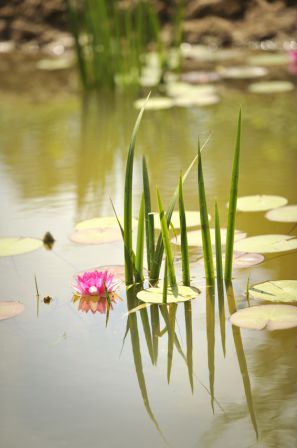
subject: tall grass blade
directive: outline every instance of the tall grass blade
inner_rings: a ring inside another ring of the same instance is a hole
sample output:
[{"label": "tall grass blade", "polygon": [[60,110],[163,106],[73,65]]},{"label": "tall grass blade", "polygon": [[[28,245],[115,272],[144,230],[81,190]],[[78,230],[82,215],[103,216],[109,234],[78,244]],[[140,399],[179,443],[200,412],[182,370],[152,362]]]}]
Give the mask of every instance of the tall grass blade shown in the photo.
[{"label": "tall grass blade", "polygon": [[235,222],[236,218],[237,197],[238,193],[238,187],[239,171],[240,159],[241,125],[241,111],[240,109],[238,118],[237,133],[235,150],[233,163],[229,203],[228,220],[226,242],[226,247],[225,270],[224,277],[226,281],[230,282],[232,278],[233,249],[234,245]]},{"label": "tall grass blade", "polygon": [[180,175],[179,184],[179,215],[180,221],[181,243],[182,269],[182,274],[183,284],[186,286],[190,286],[190,275],[189,258],[188,247],[187,232],[186,219],[184,202],[183,193],[183,185],[182,178]]},{"label": "tall grass blade", "polygon": [[184,303],[185,324],[186,334],[186,341],[187,351],[186,355],[188,372],[191,389],[191,390],[193,394],[194,389],[193,376],[193,346],[192,323],[192,305],[191,301],[189,301]]},{"label": "tall grass blade", "polygon": [[147,254],[147,262],[149,274],[151,271],[151,267],[153,262],[155,246],[154,248],[154,215],[152,214],[151,205],[150,187],[149,180],[148,171],[145,157],[143,157],[143,189],[144,195],[145,217],[146,240]]},{"label": "tall grass blade", "polygon": [[170,382],[170,378],[171,374],[173,357],[173,353],[175,338],[175,321],[176,317],[177,305],[173,303],[169,305],[169,309],[168,330],[168,347],[167,368],[167,379],[168,383]]},{"label": "tall grass blade", "polygon": [[152,364],[154,364],[154,352],[153,347],[151,330],[148,316],[148,312],[146,308],[139,310],[142,322],[143,329],[149,354]]},{"label": "tall grass blade", "polygon": [[[145,108],[146,102],[142,108],[138,116],[133,130],[128,152],[128,157],[127,157],[125,178],[124,199],[124,244],[125,266],[125,281],[127,286],[134,283],[133,268],[133,258],[132,235],[132,193],[133,173],[134,155],[136,136],[142,117]],[[148,94],[147,101],[148,101],[149,96]]]},{"label": "tall grass blade", "polygon": [[163,303],[166,304],[167,302],[168,283],[168,268],[167,257],[165,260],[164,274],[163,287]]},{"label": "tall grass blade", "polygon": [[167,222],[162,202],[159,191],[157,188],[157,196],[159,213],[163,243],[165,250],[167,265],[170,285],[172,289],[176,287],[177,284],[175,272],[172,252],[171,247]]},{"label": "tall grass blade", "polygon": [[203,249],[204,262],[206,279],[208,282],[212,282],[214,278],[214,274],[213,259],[210,232],[206,199],[203,172],[202,162],[201,155],[200,143],[198,140],[198,187],[200,208],[201,226]]},{"label": "tall grass blade", "polygon": [[[232,330],[234,342],[240,370],[244,387],[245,395],[248,408],[250,416],[257,438],[258,438],[258,428],[254,408],[251,387],[248,370],[241,335],[240,328],[232,325]],[[237,308],[236,307],[234,292],[232,282],[226,282],[226,286],[227,296],[230,316],[231,315],[236,312]]]},{"label": "tall grass blade", "polygon": [[216,266],[217,280],[222,280],[223,278],[222,254],[221,243],[221,233],[219,215],[218,209],[217,202],[215,202],[215,238],[216,258]]},{"label": "tall grass blade", "polygon": [[135,279],[137,283],[143,282],[144,278],[143,271],[143,264],[144,242],[144,199],[143,194],[142,194],[140,207],[138,219],[138,223],[137,242],[136,246],[135,265]]},{"label": "tall grass blade", "polygon": [[220,328],[221,340],[224,358],[226,355],[226,328],[225,303],[224,288],[224,284],[222,279],[217,279],[217,286],[218,302],[219,314]]},{"label": "tall grass blade", "polygon": [[[150,275],[150,284],[154,284],[158,281],[163,255],[164,249],[162,237],[162,232],[160,232],[157,243],[155,251],[154,258]],[[176,203],[178,199],[179,189],[179,183],[174,192],[166,212],[167,226],[169,227],[171,219]],[[198,159],[198,155],[196,155],[189,166],[182,178],[183,183],[184,183],[193,167]],[[208,137],[201,147],[201,152],[207,144],[210,137]]]},{"label": "tall grass blade", "polygon": [[208,359],[209,379],[209,383],[211,399],[211,405],[214,413],[214,404],[215,398],[214,394],[215,372],[215,297],[214,282],[210,283],[208,282],[206,286],[206,325],[207,337]]},{"label": "tall grass blade", "polygon": [[151,305],[150,309],[151,317],[152,340],[153,344],[154,362],[155,366],[157,364],[158,356],[158,346],[160,330],[160,329],[159,309],[158,305]]}]

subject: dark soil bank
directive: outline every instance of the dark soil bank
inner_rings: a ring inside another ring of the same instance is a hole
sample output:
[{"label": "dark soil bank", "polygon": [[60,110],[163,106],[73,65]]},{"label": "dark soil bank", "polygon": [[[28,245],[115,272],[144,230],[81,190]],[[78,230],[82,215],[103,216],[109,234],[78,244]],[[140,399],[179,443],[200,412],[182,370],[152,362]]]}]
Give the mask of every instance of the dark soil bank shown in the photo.
[{"label": "dark soil bank", "polygon": [[[297,0],[185,0],[184,39],[192,43],[203,43],[227,46],[232,44],[245,45],[250,41],[271,39],[284,40],[297,38]],[[57,38],[57,33],[67,32],[67,21],[64,0],[0,0],[0,41],[12,40],[18,45],[29,42],[42,46]],[[164,24],[169,23],[176,2],[172,0],[155,0],[155,5],[159,12]],[[127,0],[123,3],[127,5]]]}]

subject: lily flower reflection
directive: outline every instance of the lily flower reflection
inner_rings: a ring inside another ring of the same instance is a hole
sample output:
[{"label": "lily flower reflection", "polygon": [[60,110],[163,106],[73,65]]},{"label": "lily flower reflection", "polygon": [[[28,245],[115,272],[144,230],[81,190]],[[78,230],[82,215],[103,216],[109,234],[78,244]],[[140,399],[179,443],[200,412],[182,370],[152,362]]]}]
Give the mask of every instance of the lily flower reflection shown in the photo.
[{"label": "lily flower reflection", "polygon": [[74,292],[73,302],[79,301],[79,310],[86,312],[90,311],[93,313],[99,312],[105,314],[109,309],[113,309],[112,304],[119,297],[115,294],[115,290],[118,284],[114,280],[114,275],[107,271],[94,271],[90,272],[86,272],[81,275],[77,275],[76,280],[76,284],[73,285]]}]

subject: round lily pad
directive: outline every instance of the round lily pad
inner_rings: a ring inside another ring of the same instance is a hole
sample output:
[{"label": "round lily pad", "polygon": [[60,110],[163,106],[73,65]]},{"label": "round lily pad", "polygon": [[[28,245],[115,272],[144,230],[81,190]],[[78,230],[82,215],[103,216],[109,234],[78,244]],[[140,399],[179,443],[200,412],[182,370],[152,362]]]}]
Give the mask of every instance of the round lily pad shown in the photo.
[{"label": "round lily pad", "polygon": [[220,80],[221,76],[216,72],[196,71],[192,71],[181,74],[181,80],[187,83],[198,84],[202,83],[215,82]]},{"label": "round lily pad", "polygon": [[[75,227],[75,230],[94,229],[92,228],[102,229],[106,229],[106,230],[114,228],[119,229],[119,225],[117,220],[115,216],[110,216],[106,217],[97,217],[83,221],[79,222]],[[137,220],[133,219],[132,218],[132,223],[134,226],[137,225]],[[120,222],[123,223],[123,218],[119,217]]]},{"label": "round lily pad", "polygon": [[0,301],[0,320],[2,320],[14,317],[20,314],[24,311],[25,307],[23,304],[17,301]]},{"label": "round lily pad", "polygon": [[271,221],[284,222],[293,222],[293,223],[297,222],[297,205],[289,205],[284,207],[283,207],[267,212],[265,215],[266,218]]},{"label": "round lily pad", "polygon": [[297,280],[279,280],[277,281],[270,281],[254,285],[250,288],[249,292],[252,297],[257,299],[275,302],[297,302]]},{"label": "round lily pad", "polygon": [[294,84],[288,81],[268,81],[266,82],[259,82],[250,84],[248,88],[251,93],[260,93],[262,94],[279,93],[291,91],[294,89]]},{"label": "round lily pad", "polygon": [[[187,228],[196,227],[200,226],[201,224],[200,216],[200,212],[198,211],[186,211],[186,218]],[[179,229],[180,227],[179,211],[175,211],[172,213],[171,222],[172,224],[175,229]],[[159,217],[157,213],[156,212],[155,223],[155,229],[159,229],[160,231],[161,227]],[[208,215],[208,219],[210,220],[212,216]]]},{"label": "round lily pad", "polygon": [[233,67],[227,67],[221,70],[220,73],[222,77],[229,79],[248,79],[261,77],[267,75],[268,72],[266,68],[262,67],[240,66],[235,66]]},{"label": "round lily pad", "polygon": [[180,107],[202,106],[206,106],[210,105],[217,104],[220,100],[219,96],[212,94],[208,95],[196,96],[188,95],[179,97],[174,100],[174,105]]},{"label": "round lily pad", "polygon": [[42,247],[43,243],[42,240],[37,239],[28,237],[10,237],[6,238],[0,238],[0,256],[10,256],[19,255],[25,253],[30,252]]},{"label": "round lily pad", "polygon": [[264,211],[283,206],[288,202],[286,198],[280,196],[266,195],[255,195],[249,196],[239,197],[237,201],[237,210],[245,212]]},{"label": "round lily pad", "polygon": [[187,83],[181,82],[172,82],[167,85],[167,92],[169,96],[176,97],[188,97],[190,96],[198,98],[199,97],[214,95],[216,94],[216,90],[213,85],[207,84],[196,86],[191,85]]},{"label": "round lily pad", "polygon": [[[172,291],[171,287],[168,288],[167,295],[167,303],[175,303],[184,302],[192,299],[198,296],[199,292],[193,288],[185,286],[178,285],[178,293],[176,294]],[[137,294],[137,298],[142,301],[148,303],[159,304],[163,304],[163,287],[162,285],[159,287],[152,287],[141,291]]]},{"label": "round lily pad", "polygon": [[251,237],[246,238],[235,242],[234,247],[236,251],[248,252],[263,253],[270,253],[287,251],[297,249],[297,239],[289,235],[275,234],[262,235]]},{"label": "round lily pad", "polygon": [[172,99],[167,97],[152,97],[146,102],[146,99],[140,99],[134,102],[134,107],[137,109],[141,109],[145,103],[146,103],[145,110],[155,110],[168,109],[174,106],[174,103]]},{"label": "round lily pad", "polygon": [[280,305],[273,304],[269,305],[262,305],[239,310],[231,316],[230,320],[232,324],[242,328],[261,330],[265,329],[271,331],[276,330],[289,329],[297,326],[297,307],[289,305]]},{"label": "round lily pad", "polygon": [[269,53],[265,54],[262,54],[251,56],[248,60],[250,64],[255,65],[261,65],[268,66],[281,65],[288,64],[289,60],[289,58],[288,54],[284,53]]},{"label": "round lily pad", "polygon": [[[203,246],[202,237],[202,231],[200,230],[195,230],[197,231],[192,231],[188,232],[188,245],[191,246],[197,246],[201,247]],[[235,241],[237,241],[241,239],[246,237],[246,233],[236,230],[235,233]],[[225,228],[221,228],[221,237],[222,245],[224,245],[226,240],[227,229]],[[215,229],[211,227],[210,232],[211,239],[213,246],[215,243]],[[180,235],[176,238],[172,238],[171,242],[178,245],[181,245],[181,237]]]},{"label": "round lily pad", "polygon": [[122,240],[122,236],[119,228],[90,228],[88,229],[77,230],[70,234],[69,239],[75,243],[84,244],[100,244],[117,242]]},{"label": "round lily pad", "polygon": [[[233,259],[233,268],[236,269],[242,269],[250,267],[259,264],[264,261],[264,257],[262,254],[254,253],[234,252]],[[204,259],[202,258],[200,259],[199,259],[198,263],[204,266]],[[222,254],[222,259],[224,264],[225,258],[225,254]],[[216,261],[215,257],[214,256],[214,265]]]}]

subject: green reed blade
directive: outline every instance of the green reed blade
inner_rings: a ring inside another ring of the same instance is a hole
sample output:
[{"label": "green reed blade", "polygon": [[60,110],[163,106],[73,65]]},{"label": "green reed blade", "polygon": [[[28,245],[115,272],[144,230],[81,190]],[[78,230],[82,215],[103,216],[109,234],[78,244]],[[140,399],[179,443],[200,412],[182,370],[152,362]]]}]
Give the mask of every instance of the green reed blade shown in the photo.
[{"label": "green reed blade", "polygon": [[235,150],[233,163],[231,184],[229,200],[228,223],[227,227],[226,246],[225,271],[224,275],[225,281],[231,281],[232,277],[233,250],[234,244],[235,223],[236,217],[237,200],[238,190],[239,169],[240,163],[241,122],[241,109],[239,112],[237,130],[237,134]]},{"label": "green reed blade", "polygon": [[226,355],[226,316],[225,316],[224,287],[223,280],[217,278],[217,288],[218,300],[219,316],[220,326],[221,340],[224,358]]},{"label": "green reed blade", "polygon": [[173,303],[169,305],[169,309],[168,330],[168,348],[167,369],[167,379],[168,383],[170,382],[170,378],[171,374],[173,357],[173,353],[175,338],[175,323],[176,317],[177,305]]},{"label": "green reed blade", "polygon": [[144,195],[145,217],[146,238],[147,256],[147,260],[148,270],[150,273],[154,255],[154,249],[155,251],[154,242],[154,215],[150,212],[152,212],[151,207],[151,203],[150,188],[149,179],[146,161],[145,157],[143,157],[143,189]]},{"label": "green reed blade", "polygon": [[174,266],[173,257],[171,247],[167,222],[164,211],[162,202],[158,188],[157,189],[157,194],[159,214],[160,220],[163,243],[165,249],[169,278],[170,285],[172,288],[176,287],[177,282],[176,281],[175,271]]},{"label": "green reed blade", "polygon": [[186,356],[188,372],[191,390],[193,394],[194,387],[193,376],[193,346],[192,323],[192,305],[191,301],[189,301],[184,303],[185,326],[186,332],[186,342],[187,352]]},{"label": "green reed blade", "polygon": [[150,308],[151,319],[152,337],[153,344],[154,362],[155,366],[157,364],[158,354],[158,342],[160,331],[159,307],[158,305],[157,305],[152,304]]},{"label": "green reed blade", "polygon": [[[125,248],[124,252],[125,258],[125,281],[127,286],[133,284],[134,280],[133,275],[133,262],[132,231],[132,192],[133,174],[134,154],[136,137],[137,133],[142,117],[145,108],[146,102],[142,108],[139,114],[135,123],[129,147],[127,160],[126,165],[125,181],[124,196],[124,244]],[[148,101],[149,96],[148,94],[147,101]]]},{"label": "green reed blade", "polygon": [[148,316],[148,312],[146,308],[139,311],[140,313],[143,329],[145,337],[148,350],[152,364],[154,364],[154,354],[152,338],[151,330]]},{"label": "green reed blade", "polygon": [[135,278],[136,282],[143,282],[144,278],[143,271],[143,264],[144,242],[144,197],[142,193],[140,208],[139,211],[138,221],[137,244],[136,244],[135,267]]},{"label": "green reed blade", "polygon": [[222,280],[223,278],[222,254],[221,243],[221,236],[220,223],[217,202],[215,202],[215,238],[216,258],[216,266],[217,280]]},{"label": "green reed blade", "polygon": [[182,273],[183,283],[186,286],[190,286],[190,275],[189,258],[188,247],[187,232],[186,219],[184,203],[183,192],[183,185],[182,178],[180,175],[179,184],[179,215],[180,221],[181,243],[182,269]]},{"label": "green reed blade", "polygon": [[207,340],[208,358],[209,380],[209,385],[211,400],[211,406],[214,413],[214,404],[215,398],[214,394],[215,378],[215,293],[214,284],[213,280],[210,284],[209,281],[206,286],[206,324]]},{"label": "green reed blade", "polygon": [[107,305],[106,320],[106,327],[107,327],[109,319],[109,315],[111,306],[111,301],[109,293],[105,282],[104,281],[104,286],[105,296],[107,301]]},{"label": "green reed blade", "polygon": [[203,251],[206,281],[213,281],[214,277],[213,259],[211,242],[208,215],[204,183],[202,162],[201,157],[200,143],[198,140],[198,186],[200,209],[201,223],[201,227],[203,247]]},{"label": "green reed blade", "polygon": [[167,258],[166,256],[165,263],[164,272],[163,289],[163,303],[166,304],[167,302],[168,283],[168,267]]}]

